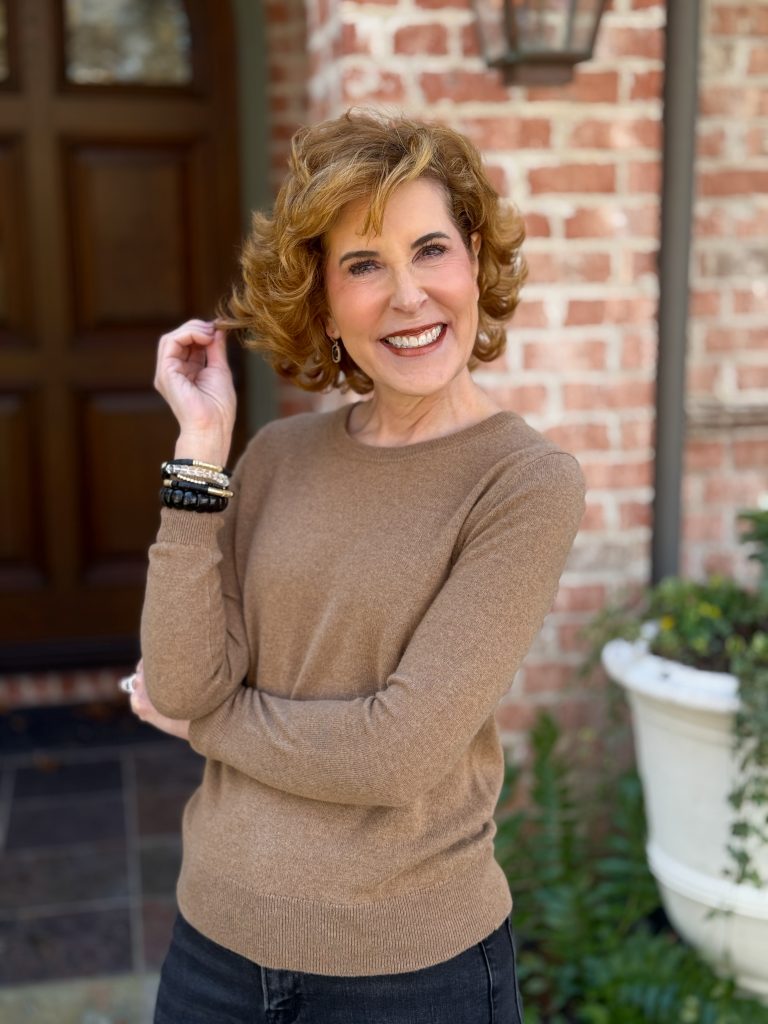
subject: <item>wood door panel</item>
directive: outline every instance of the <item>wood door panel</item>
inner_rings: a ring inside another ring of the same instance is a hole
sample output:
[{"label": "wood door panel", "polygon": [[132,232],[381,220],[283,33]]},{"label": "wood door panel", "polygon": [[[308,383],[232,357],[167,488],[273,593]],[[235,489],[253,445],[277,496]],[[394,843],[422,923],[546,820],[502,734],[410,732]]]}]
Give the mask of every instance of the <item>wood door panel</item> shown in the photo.
[{"label": "wood door panel", "polygon": [[177,429],[172,415],[160,396],[147,390],[127,391],[82,392],[78,397],[76,421],[79,436],[77,442],[80,505],[78,519],[81,528],[82,580],[88,584],[142,584],[146,571],[147,550],[157,532],[160,505],[158,495],[161,484],[160,463],[172,455]]},{"label": "wood door panel", "polygon": [[[236,78],[230,5],[222,0],[184,0],[190,14],[194,85],[187,89],[66,84],[62,77],[60,0],[5,0],[17,30],[11,33],[17,91],[0,85],[0,477],[12,497],[0,511],[0,671],[119,662],[135,652],[148,549],[159,525],[160,462],[171,455],[178,427],[162,399],[151,390],[157,337],[189,317],[210,315],[235,272],[240,226],[238,200]],[[93,3],[88,17],[110,19],[112,5]],[[242,400],[233,451],[242,450],[244,429]]]},{"label": "wood door panel", "polygon": [[0,479],[4,484],[4,500],[0,502],[0,590],[41,586],[46,576],[44,535],[41,511],[43,497],[37,466],[39,404],[32,392],[0,392]]},{"label": "wood door panel", "polygon": [[17,346],[30,343],[28,312],[30,308],[30,278],[25,241],[28,234],[28,227],[24,222],[24,213],[27,208],[27,199],[22,168],[22,143],[19,138],[0,138],[0,346]]},{"label": "wood door panel", "polygon": [[75,333],[131,324],[178,324],[192,306],[200,271],[194,265],[195,247],[191,240],[200,232],[193,198],[199,193],[193,182],[197,163],[195,142],[175,145],[151,144],[124,146],[99,141],[68,145],[65,158],[71,238],[73,248]]}]

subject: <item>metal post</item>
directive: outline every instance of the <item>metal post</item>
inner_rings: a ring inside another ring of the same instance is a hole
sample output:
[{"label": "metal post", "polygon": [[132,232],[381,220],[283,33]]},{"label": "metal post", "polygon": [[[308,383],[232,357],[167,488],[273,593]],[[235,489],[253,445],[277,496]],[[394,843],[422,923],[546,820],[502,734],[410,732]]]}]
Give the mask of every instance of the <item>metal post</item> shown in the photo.
[{"label": "metal post", "polygon": [[663,130],[663,165],[660,250],[659,255],[659,352],[658,357],[654,516],[652,547],[651,583],[655,583],[665,576],[678,574],[681,518],[681,486],[685,437],[685,396],[687,331],[696,126],[698,91],[699,0],[667,0]]}]

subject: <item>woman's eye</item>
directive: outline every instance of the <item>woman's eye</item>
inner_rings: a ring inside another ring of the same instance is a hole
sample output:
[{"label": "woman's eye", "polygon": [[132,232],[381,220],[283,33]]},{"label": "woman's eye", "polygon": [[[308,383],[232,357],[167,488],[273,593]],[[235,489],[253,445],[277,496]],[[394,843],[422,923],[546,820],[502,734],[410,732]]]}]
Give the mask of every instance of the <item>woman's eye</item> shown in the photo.
[{"label": "woman's eye", "polygon": [[363,260],[349,264],[349,273],[354,276],[359,276],[368,272],[376,266],[373,260]]},{"label": "woman's eye", "polygon": [[425,246],[419,251],[419,255],[422,256],[432,257],[444,254],[447,250],[446,246],[436,243],[432,243]]}]

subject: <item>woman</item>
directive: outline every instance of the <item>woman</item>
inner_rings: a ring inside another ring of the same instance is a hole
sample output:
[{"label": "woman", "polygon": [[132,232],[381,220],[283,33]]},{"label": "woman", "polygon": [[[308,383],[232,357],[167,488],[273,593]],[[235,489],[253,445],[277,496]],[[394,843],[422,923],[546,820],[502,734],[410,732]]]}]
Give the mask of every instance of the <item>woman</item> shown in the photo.
[{"label": "woman", "polygon": [[[469,141],[448,128],[358,111],[297,133],[288,177],[271,218],[257,215],[242,258],[243,282],[218,325],[191,320],[160,341],[156,385],[178,418],[180,435],[166,479],[161,529],[152,548],[141,630],[143,665],[132,701],[141,717],[186,738],[206,759],[204,780],[184,810],[184,859],[177,889],[180,912],[159,988],[156,1022],[283,1021],[360,1024],[521,1024],[507,882],[493,855],[494,815],[504,761],[493,713],[547,614],[583,511],[584,483],[578,463],[512,412],[502,410],[471,380],[471,367],[499,356],[524,273],[519,216],[501,206]],[[283,376],[310,390],[345,385],[371,398],[331,412],[299,415],[271,423],[252,439],[230,482],[225,470],[236,404],[225,354],[225,327],[245,330]],[[203,501],[205,515],[176,505],[189,484],[191,506]]]}]

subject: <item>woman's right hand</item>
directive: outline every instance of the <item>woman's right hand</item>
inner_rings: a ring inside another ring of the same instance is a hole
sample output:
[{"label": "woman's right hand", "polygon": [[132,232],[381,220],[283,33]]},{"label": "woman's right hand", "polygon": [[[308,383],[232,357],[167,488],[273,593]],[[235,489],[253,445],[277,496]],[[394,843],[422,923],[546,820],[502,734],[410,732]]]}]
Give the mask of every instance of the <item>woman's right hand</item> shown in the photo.
[{"label": "woman's right hand", "polygon": [[214,329],[213,323],[195,319],[186,322],[160,338],[154,386],[169,404],[179,424],[180,434],[174,457],[192,457],[221,465],[225,465],[229,452],[236,409],[236,398],[232,376],[226,356],[226,332]]}]

